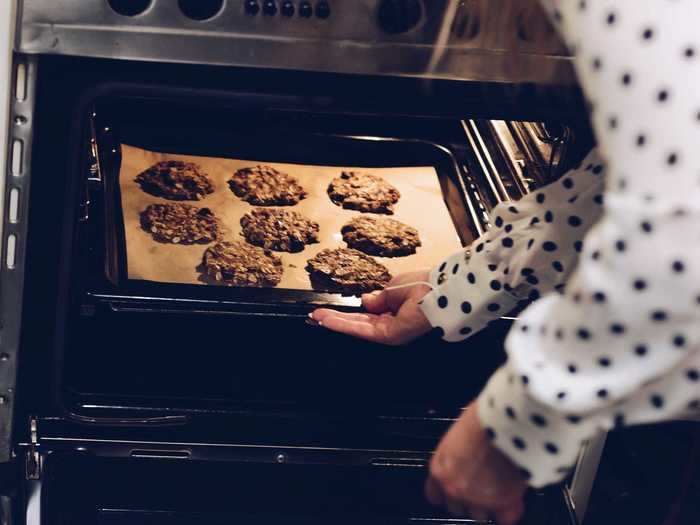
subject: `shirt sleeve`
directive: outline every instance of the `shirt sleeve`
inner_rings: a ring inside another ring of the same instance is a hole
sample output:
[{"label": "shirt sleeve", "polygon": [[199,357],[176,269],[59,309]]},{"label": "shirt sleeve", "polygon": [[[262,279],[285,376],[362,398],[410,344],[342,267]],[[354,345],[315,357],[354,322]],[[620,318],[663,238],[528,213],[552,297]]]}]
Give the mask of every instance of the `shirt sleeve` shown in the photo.
[{"label": "shirt sleeve", "polygon": [[616,1],[549,2],[553,18],[577,53],[576,67],[590,106],[600,151],[607,164],[607,188],[602,218],[586,235],[579,265],[568,280],[564,295],[549,294],[527,308],[506,338],[507,362],[491,379],[477,401],[480,418],[493,442],[519,466],[534,487],[559,481],[575,461],[582,442],[597,432],[623,425],[655,422],[683,416],[700,409],[700,194],[700,83],[700,42],[695,23],[700,15],[699,2]]},{"label": "shirt sleeve", "polygon": [[560,180],[524,198],[516,204],[503,202],[494,209],[491,215],[492,228],[466,250],[453,255],[431,271],[430,281],[434,288],[423,300],[421,307],[432,326],[442,329],[446,341],[460,341],[479,331],[494,319],[507,314],[521,302],[536,299],[548,292],[563,289],[564,283],[577,264],[584,234],[601,216],[603,200],[603,176],[605,169],[598,154],[594,150],[582,163],[580,167],[568,173]]}]

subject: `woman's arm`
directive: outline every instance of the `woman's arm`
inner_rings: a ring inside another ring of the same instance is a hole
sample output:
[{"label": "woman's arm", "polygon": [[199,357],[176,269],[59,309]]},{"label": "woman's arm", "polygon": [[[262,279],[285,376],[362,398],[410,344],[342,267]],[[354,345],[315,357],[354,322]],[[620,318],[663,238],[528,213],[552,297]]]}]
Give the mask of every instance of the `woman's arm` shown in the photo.
[{"label": "woman's arm", "polygon": [[462,340],[484,328],[491,320],[507,314],[521,301],[535,300],[546,293],[557,290],[562,292],[564,284],[578,263],[585,233],[597,222],[602,212],[604,167],[597,153],[593,152],[582,162],[580,167],[567,173],[562,179],[514,203],[502,203],[493,210],[491,217],[494,227],[467,250],[453,255],[430,272],[430,279],[433,289],[423,300],[421,307],[431,325],[444,331],[444,338],[449,341]]},{"label": "woman's arm", "polygon": [[[311,317],[327,328],[377,342],[394,345],[406,343],[430,330],[431,326],[442,331],[447,341],[460,341],[481,330],[491,321],[509,313],[521,301],[532,300],[552,290],[563,290],[563,284],[577,264],[584,234],[598,219],[601,212],[604,168],[594,151],[584,160],[579,169],[569,172],[560,180],[524,198],[517,203],[503,203],[492,211],[493,228],[468,248],[449,257],[429,272],[418,272],[399,276],[390,283],[388,290],[364,296],[363,303],[367,312],[362,314],[342,313],[327,309],[316,310]],[[396,289],[392,287],[428,281],[430,287],[424,284]]]},{"label": "woman's arm", "polygon": [[586,236],[580,265],[571,277],[565,295],[548,295],[525,311],[507,339],[508,362],[490,381],[478,401],[480,419],[496,446],[531,477],[531,484],[539,486],[559,480],[573,463],[582,441],[603,428],[670,419],[700,407],[700,188],[700,40],[694,22],[700,15],[699,2],[614,1],[588,0],[584,2],[555,2],[555,18],[570,44],[577,47],[577,70],[592,108],[594,127],[609,170],[603,218]]}]

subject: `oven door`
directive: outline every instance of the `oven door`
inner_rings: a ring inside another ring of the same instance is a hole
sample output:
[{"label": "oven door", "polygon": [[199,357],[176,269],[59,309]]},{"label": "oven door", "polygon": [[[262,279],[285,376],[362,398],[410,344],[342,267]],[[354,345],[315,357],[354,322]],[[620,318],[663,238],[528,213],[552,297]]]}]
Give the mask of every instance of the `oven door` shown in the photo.
[{"label": "oven door", "polygon": [[[292,525],[318,525],[336,522],[349,525],[358,523],[408,525],[453,524],[474,523],[468,519],[447,515],[444,510],[429,506],[422,494],[429,454],[397,450],[302,446],[290,443],[271,446],[225,443],[197,443],[184,440],[181,432],[175,432],[167,442],[150,442],[143,433],[127,430],[106,432],[102,435],[74,427],[67,422],[39,420],[37,448],[41,450],[41,477],[27,482],[28,500],[27,525],[129,525],[134,524],[222,525],[226,523]],[[542,525],[576,525],[561,488],[554,488],[528,494],[525,524]]]}]

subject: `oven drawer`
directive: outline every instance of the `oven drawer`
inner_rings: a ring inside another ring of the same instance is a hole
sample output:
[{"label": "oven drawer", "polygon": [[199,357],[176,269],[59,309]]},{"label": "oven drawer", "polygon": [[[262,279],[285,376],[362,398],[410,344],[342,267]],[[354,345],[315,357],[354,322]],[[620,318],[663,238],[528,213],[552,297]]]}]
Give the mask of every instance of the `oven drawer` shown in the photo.
[{"label": "oven drawer", "polygon": [[[148,458],[126,459],[92,457],[86,454],[57,453],[48,455],[45,460],[42,493],[42,522],[56,525],[187,524],[217,525],[225,523],[258,524],[326,524],[330,522],[380,524],[455,524],[469,520],[450,518],[442,510],[428,506],[422,493],[426,470],[419,465],[399,466],[384,464],[353,466],[330,464],[217,463],[185,460]],[[528,499],[528,516],[523,523],[561,525],[572,523],[562,492],[557,488],[544,492],[531,494]]]}]

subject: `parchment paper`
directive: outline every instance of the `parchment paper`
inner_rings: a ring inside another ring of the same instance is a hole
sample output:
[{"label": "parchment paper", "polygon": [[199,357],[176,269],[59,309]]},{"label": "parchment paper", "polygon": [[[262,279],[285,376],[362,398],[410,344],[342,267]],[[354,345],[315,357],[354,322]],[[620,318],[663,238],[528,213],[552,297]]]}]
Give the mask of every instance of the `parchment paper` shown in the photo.
[{"label": "parchment paper", "polygon": [[[126,237],[128,279],[173,283],[206,284],[197,268],[208,245],[179,245],[156,242],[149,233],[141,229],[139,215],[149,204],[175,202],[153,196],[143,191],[134,180],[137,175],[159,161],[168,160],[180,160],[199,164],[211,179],[215,191],[200,201],[179,201],[211,209],[227,230],[226,237],[231,240],[245,240],[241,234],[240,217],[254,207],[234,195],[227,182],[235,171],[243,167],[260,164],[270,165],[297,178],[308,193],[308,197],[295,206],[285,208],[292,209],[319,223],[320,227],[319,243],[310,245],[300,253],[274,252],[284,260],[284,274],[278,288],[312,290],[305,267],[307,261],[324,248],[346,247],[340,232],[342,226],[361,212],[342,209],[331,201],[326,191],[330,181],[344,170],[355,169],[347,166],[342,167],[271,163],[263,160],[243,160],[194,156],[153,152],[122,144],[121,149],[122,159],[119,179]],[[354,168],[360,171],[370,172],[382,177],[399,189],[402,195],[391,216],[370,214],[379,217],[391,217],[414,227],[419,231],[422,244],[415,255],[394,258],[376,257],[394,276],[404,272],[433,267],[444,257],[460,249],[462,245],[443,199],[437,174],[433,167],[381,168]]]}]

